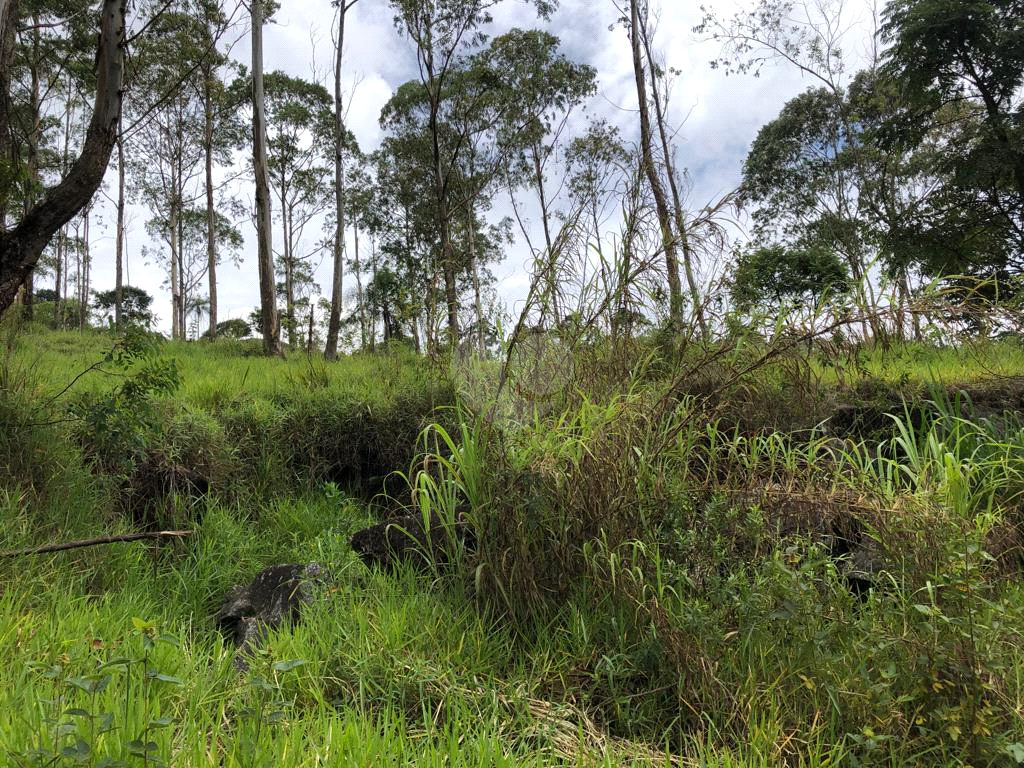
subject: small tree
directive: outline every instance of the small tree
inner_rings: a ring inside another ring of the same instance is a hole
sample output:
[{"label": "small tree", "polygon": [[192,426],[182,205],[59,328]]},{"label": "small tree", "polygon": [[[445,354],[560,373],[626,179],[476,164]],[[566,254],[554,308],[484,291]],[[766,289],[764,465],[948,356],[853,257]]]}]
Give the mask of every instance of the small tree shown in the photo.
[{"label": "small tree", "polygon": [[806,248],[790,248],[779,244],[739,252],[731,286],[732,298],[739,310],[746,312],[756,309],[781,312],[792,310],[802,313],[814,313],[824,297],[832,304],[841,299],[849,290],[849,273],[845,264],[834,252],[818,246]]},{"label": "small tree", "polygon": [[[121,299],[120,324],[137,326],[149,329],[154,319],[152,309],[153,297],[144,290],[140,288],[128,285],[121,285]],[[100,321],[107,324],[116,324],[117,288],[105,291],[95,292],[93,296],[93,307]]]}]

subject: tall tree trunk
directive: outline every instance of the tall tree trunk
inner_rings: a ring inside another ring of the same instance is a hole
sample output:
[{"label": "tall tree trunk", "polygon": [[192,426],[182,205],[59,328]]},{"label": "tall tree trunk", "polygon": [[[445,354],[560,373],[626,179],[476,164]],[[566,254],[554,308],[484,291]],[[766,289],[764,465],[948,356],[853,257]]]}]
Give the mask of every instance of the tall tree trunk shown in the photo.
[{"label": "tall tree trunk", "polygon": [[646,13],[644,17],[639,19],[641,27],[641,37],[648,65],[647,69],[651,74],[651,93],[662,152],[665,171],[672,197],[674,218],[677,238],[682,251],[683,269],[693,305],[694,316],[703,338],[707,338],[708,330],[699,291],[693,269],[693,255],[674,163],[668,132],[664,106],[658,86],[650,37],[648,30]]},{"label": "tall tree trunk", "polygon": [[445,301],[447,306],[449,347],[454,349],[460,338],[456,276],[455,251],[452,239],[452,219],[448,196],[448,190],[442,162],[439,116],[441,97],[440,86],[434,73],[432,53],[428,52],[425,56],[421,53],[421,64],[425,67],[426,79],[425,83],[430,107],[430,112],[428,124],[431,137],[432,167],[435,194],[438,207],[438,222],[441,250],[441,265],[444,278]]},{"label": "tall tree trunk", "polygon": [[[184,206],[182,201],[180,206],[177,224],[177,240],[178,286],[179,290],[178,301],[178,312],[179,316],[178,325],[181,340],[187,339],[187,315],[189,306],[190,294],[189,287],[186,283],[186,278],[184,254]],[[178,196],[179,202],[184,200],[183,192]]]},{"label": "tall tree trunk", "polygon": [[642,164],[654,198],[664,248],[669,292],[669,310],[670,322],[676,332],[683,328],[683,301],[678,259],[676,252],[676,238],[673,232],[671,218],[664,189],[653,157],[651,127],[646,79],[641,52],[641,36],[638,4],[645,0],[630,0],[630,36],[634,73],[638,97],[641,135]]},{"label": "tall tree trunk", "polygon": [[[333,130],[335,170],[335,232],[333,248],[333,261],[331,303],[325,347],[325,358],[336,360],[343,302],[344,241],[346,205],[346,187],[344,157],[344,110],[342,88],[342,67],[346,12],[359,0],[338,0],[338,29],[334,65],[334,117]],[[365,326],[363,342],[365,347]]]},{"label": "tall tree trunk", "polygon": [[76,269],[75,276],[75,300],[77,304],[74,308],[74,318],[69,317],[69,327],[72,322],[76,325],[80,323],[82,287],[82,250],[81,225],[77,222],[74,227],[75,237],[75,265]]},{"label": "tall tree trunk", "polygon": [[126,180],[123,130],[123,122],[119,118],[119,127],[117,141],[118,163],[118,193],[116,221],[115,270],[115,327],[120,327],[122,314],[123,292],[124,278],[123,280],[124,264],[125,236]]},{"label": "tall tree trunk", "polygon": [[441,176],[439,148],[435,129],[435,155],[437,159],[435,163],[435,177],[439,209],[439,222],[442,251],[442,265],[445,287],[445,300],[447,305],[449,346],[453,348],[457,345],[460,337],[458,314],[458,300],[456,280],[455,251],[451,238],[451,224],[447,196]]},{"label": "tall tree trunk", "polygon": [[54,291],[55,295],[53,309],[53,327],[57,329],[62,327],[62,295],[62,282],[65,258],[66,234],[63,229],[59,232],[57,243],[55,250],[56,254],[55,274]]},{"label": "tall tree trunk", "polygon": [[[27,138],[27,175],[29,187],[25,196],[23,214],[27,213],[31,206],[37,200],[37,193],[40,185],[38,154],[42,123],[39,67],[41,38],[38,13],[32,12],[32,59],[30,67],[30,105],[32,125]],[[34,273],[30,272],[25,281],[22,292],[23,318],[30,321],[33,317],[34,284],[33,279]]]},{"label": "tall tree trunk", "polygon": [[[12,170],[16,167],[17,160],[10,122],[11,107],[10,100],[12,64],[17,32],[18,8],[18,0],[0,0],[0,167],[9,163]],[[0,233],[6,229],[6,195],[0,198]],[[6,184],[9,179],[2,179]]]},{"label": "tall tree trunk", "polygon": [[[0,227],[0,315],[11,305],[18,289],[35,267],[42,252],[56,231],[90,201],[102,181],[116,138],[121,105],[121,92],[125,27],[124,13],[126,0],[103,0],[96,67],[97,75],[96,99],[80,155],[66,176],[10,230]],[[16,0],[0,0],[0,157],[10,157],[9,109],[10,75],[16,19]]]},{"label": "tall tree trunk", "polygon": [[357,300],[360,322],[360,349],[365,349],[367,344],[368,327],[367,312],[361,277],[361,272],[359,250],[359,226],[353,226],[354,242],[354,274],[356,282],[357,292]]},{"label": "tall tree trunk", "polygon": [[178,213],[176,204],[172,204],[170,214],[169,224],[170,236],[169,244],[170,248],[170,279],[172,298],[172,339],[178,339],[182,337],[181,314],[180,310],[181,306],[180,276],[178,270],[179,263],[178,258]]},{"label": "tall tree trunk", "polygon": [[413,341],[414,351],[417,355],[421,354],[421,344],[417,318],[414,313],[409,319],[411,336]]},{"label": "tall tree trunk", "polygon": [[79,329],[83,330],[87,327],[88,315],[90,281],[91,263],[90,240],[90,205],[83,209],[82,247],[81,254],[79,316]]},{"label": "tall tree trunk", "polygon": [[474,302],[477,330],[477,350],[482,355],[484,351],[484,323],[482,306],[481,287],[479,272],[479,267],[476,256],[475,241],[475,218],[472,203],[468,203],[467,207],[469,214],[468,230],[467,234],[468,240],[468,255],[471,267],[474,293]]},{"label": "tall tree trunk", "polygon": [[204,81],[204,139],[207,242],[207,261],[209,312],[209,337],[216,340],[218,315],[217,292],[217,250],[216,246],[213,171],[213,135],[212,72],[208,71]]},{"label": "tall tree trunk", "polygon": [[289,346],[297,346],[297,324],[295,310],[295,281],[294,277],[295,261],[292,238],[292,212],[290,207],[284,206],[282,213],[283,237],[283,259],[285,283],[286,316],[286,327]]},{"label": "tall tree trunk", "polygon": [[262,28],[263,24],[262,0],[251,0],[251,17],[253,88],[252,94],[254,111],[253,131],[254,168],[256,179],[256,209],[262,330],[265,354],[269,356],[282,356],[282,350],[280,342],[278,314],[276,305],[275,282],[272,247],[271,205],[267,164],[267,146],[263,68]]},{"label": "tall tree trunk", "polygon": [[[369,342],[371,351],[375,351],[377,328],[378,302],[379,290],[373,291],[373,299],[371,307],[371,319],[372,323]],[[377,243],[375,238],[371,238],[371,257],[372,281],[374,286],[377,286],[378,268],[378,260]]]},{"label": "tall tree trunk", "polygon": [[[58,269],[56,277],[55,326],[63,330],[65,323],[65,302],[67,295],[67,285],[69,265],[68,256],[68,246],[69,240],[68,225],[66,222],[58,231]],[[61,173],[66,173],[70,164],[70,153],[71,127],[73,107],[70,102],[65,106],[64,123],[64,131],[62,152]],[[61,269],[63,269],[63,284],[61,278]]]}]

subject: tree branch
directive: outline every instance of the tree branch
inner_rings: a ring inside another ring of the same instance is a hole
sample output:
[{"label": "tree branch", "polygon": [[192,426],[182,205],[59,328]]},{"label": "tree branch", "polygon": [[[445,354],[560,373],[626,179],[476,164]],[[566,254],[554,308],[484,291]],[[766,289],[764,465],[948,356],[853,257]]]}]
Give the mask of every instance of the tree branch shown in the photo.
[{"label": "tree branch", "polygon": [[169,538],[181,538],[193,535],[195,531],[187,530],[185,531],[170,531],[148,532],[104,537],[53,544],[19,550],[13,550],[0,552],[0,558],[15,557],[56,552],[107,544],[114,543]]}]

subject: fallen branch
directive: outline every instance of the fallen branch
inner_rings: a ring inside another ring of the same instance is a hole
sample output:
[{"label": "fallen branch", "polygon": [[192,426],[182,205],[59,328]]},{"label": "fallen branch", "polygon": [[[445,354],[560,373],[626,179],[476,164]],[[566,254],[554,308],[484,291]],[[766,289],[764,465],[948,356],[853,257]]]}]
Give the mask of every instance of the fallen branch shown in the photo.
[{"label": "fallen branch", "polygon": [[0,557],[13,557],[62,551],[120,542],[168,538],[179,538],[193,535],[195,531],[169,531],[147,532],[97,538],[60,543],[25,549],[0,552]]}]

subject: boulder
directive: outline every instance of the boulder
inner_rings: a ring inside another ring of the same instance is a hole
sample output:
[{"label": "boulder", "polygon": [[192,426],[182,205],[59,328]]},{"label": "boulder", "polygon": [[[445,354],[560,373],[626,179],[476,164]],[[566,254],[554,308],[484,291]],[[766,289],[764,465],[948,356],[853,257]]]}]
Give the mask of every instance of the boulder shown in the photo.
[{"label": "boulder", "polygon": [[269,629],[277,628],[286,622],[295,622],[299,620],[302,606],[312,601],[317,586],[326,582],[327,572],[319,565],[315,563],[309,565],[285,564],[272,566],[260,571],[249,585],[233,587],[226,595],[216,616],[217,625],[229,640],[243,653],[236,656],[236,666],[243,670],[247,667],[243,654],[259,646]]},{"label": "boulder", "polygon": [[462,514],[458,515],[453,524],[447,525],[438,514],[432,513],[426,522],[422,514],[416,512],[396,517],[361,530],[354,534],[350,543],[352,548],[368,568],[393,572],[398,562],[409,562],[424,570],[429,570],[432,564],[443,564],[448,562],[449,553],[459,544],[470,548],[475,542],[471,526]]}]

